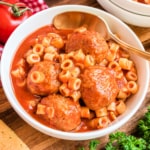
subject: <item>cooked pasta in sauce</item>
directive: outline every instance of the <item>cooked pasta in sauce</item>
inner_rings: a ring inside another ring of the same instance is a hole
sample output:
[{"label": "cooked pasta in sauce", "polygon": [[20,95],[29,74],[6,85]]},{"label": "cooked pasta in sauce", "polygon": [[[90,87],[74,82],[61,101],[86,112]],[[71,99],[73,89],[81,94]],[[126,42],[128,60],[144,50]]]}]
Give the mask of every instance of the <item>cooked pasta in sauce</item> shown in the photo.
[{"label": "cooked pasta in sauce", "polygon": [[53,25],[48,25],[39,29],[27,37],[20,45],[13,59],[11,70],[11,75],[13,87],[16,97],[25,110],[35,119],[51,128],[65,131],[78,132],[84,132],[90,130],[102,129],[106,127],[120,115],[126,111],[126,103],[127,99],[138,91],[137,78],[138,80],[135,64],[130,58],[129,54],[122,49],[113,40],[106,41],[100,34],[93,31],[88,31],[86,28],[82,27],[75,30],[56,30]]},{"label": "cooked pasta in sauce", "polygon": [[146,4],[150,4],[150,0],[132,0],[134,1]]}]

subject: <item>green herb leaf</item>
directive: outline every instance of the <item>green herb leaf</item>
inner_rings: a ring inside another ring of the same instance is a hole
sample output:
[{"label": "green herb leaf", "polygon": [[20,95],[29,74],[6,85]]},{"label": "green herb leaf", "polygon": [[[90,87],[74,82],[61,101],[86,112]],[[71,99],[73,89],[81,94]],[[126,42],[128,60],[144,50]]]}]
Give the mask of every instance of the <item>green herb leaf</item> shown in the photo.
[{"label": "green herb leaf", "polygon": [[131,135],[127,135],[123,132],[115,132],[117,133],[113,133],[109,135],[109,141],[106,145],[105,149],[108,150],[146,150],[146,141],[144,139],[140,138],[136,138],[136,137]]},{"label": "green herb leaf", "polygon": [[89,150],[96,150],[97,146],[101,143],[100,142],[99,140],[91,140],[89,144]]}]

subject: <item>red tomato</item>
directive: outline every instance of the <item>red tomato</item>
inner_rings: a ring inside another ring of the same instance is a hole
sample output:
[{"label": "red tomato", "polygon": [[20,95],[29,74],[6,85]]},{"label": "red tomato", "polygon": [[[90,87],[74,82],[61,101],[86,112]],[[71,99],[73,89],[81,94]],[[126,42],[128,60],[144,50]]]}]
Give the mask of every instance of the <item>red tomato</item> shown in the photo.
[{"label": "red tomato", "polygon": [[1,57],[3,49],[4,46],[1,44],[0,45],[0,60],[1,58]]},{"label": "red tomato", "polygon": [[[28,9],[29,10],[24,11],[20,16],[15,16],[13,11],[14,7],[16,9],[16,5],[19,11],[27,8],[25,4],[23,3],[19,3],[18,0],[2,0],[4,1],[0,1],[0,18],[1,18],[0,21],[0,42],[4,44],[5,44],[5,43],[10,35],[18,25],[19,25],[25,20],[32,15],[32,11]],[[7,6],[3,4],[1,4],[1,2],[6,2],[10,4],[11,6]],[[13,4],[15,4],[15,5],[11,5]],[[17,12],[16,10],[14,11]]]},{"label": "red tomato", "polygon": [[18,0],[2,0],[5,2],[12,3],[10,4],[14,4],[20,1]]},{"label": "red tomato", "polygon": [[[3,49],[4,46],[0,43],[0,60],[1,58],[1,57]],[[0,79],[0,89],[2,86],[2,84]]]}]

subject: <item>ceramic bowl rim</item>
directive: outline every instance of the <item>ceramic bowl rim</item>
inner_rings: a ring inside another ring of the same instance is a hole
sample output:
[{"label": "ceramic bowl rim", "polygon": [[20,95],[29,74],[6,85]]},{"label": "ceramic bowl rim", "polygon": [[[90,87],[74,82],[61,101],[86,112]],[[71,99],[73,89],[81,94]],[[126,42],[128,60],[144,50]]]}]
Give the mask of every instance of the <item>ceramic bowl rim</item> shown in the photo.
[{"label": "ceramic bowl rim", "polygon": [[[85,140],[100,137],[110,133],[114,131],[120,127],[124,124],[133,116],[140,106],[143,101],[146,94],[146,92],[148,88],[148,83],[145,84],[145,90],[142,95],[141,98],[142,99],[135,109],[131,111],[131,113],[123,119],[122,118],[122,122],[112,125],[104,129],[100,130],[93,131],[81,133],[72,133],[60,131],[47,127],[44,125],[35,120],[24,110],[15,97],[13,93],[7,90],[11,88],[11,91],[13,90],[12,89],[9,84],[11,83],[11,81],[7,81],[7,79],[10,80],[9,70],[11,63],[10,61],[9,64],[6,68],[6,64],[5,57],[8,58],[9,52],[11,50],[7,51],[7,48],[9,48],[11,41],[15,38],[15,34],[17,34],[19,30],[29,22],[34,19],[38,16],[50,13],[49,14],[55,11],[56,11],[56,14],[62,12],[75,10],[76,11],[80,11],[87,12],[104,15],[109,17],[107,18],[111,18],[119,24],[121,25],[128,30],[129,30],[130,34],[134,34],[133,35],[135,39],[134,39],[138,44],[141,49],[144,50],[139,40],[133,32],[127,25],[117,18],[110,14],[101,10],[87,6],[75,5],[64,5],[62,6],[57,6],[49,8],[34,15],[17,28],[14,32],[10,37],[4,48],[4,50],[1,61],[1,74],[2,84],[4,88],[4,91],[8,99],[12,106],[19,115],[24,120],[33,127],[38,130],[48,135],[62,139],[73,140]],[[145,62],[145,66],[149,71],[149,66],[147,62]],[[149,72],[146,77],[147,79],[149,75]]]},{"label": "ceramic bowl rim", "polygon": [[[122,1],[118,0],[117,1],[115,0],[108,0],[108,1],[117,7],[118,7],[123,10],[133,14],[146,17],[150,17],[150,5],[146,4],[144,4],[130,0],[126,0],[124,1],[123,2],[123,6],[121,2],[122,2]],[[120,1],[120,3],[118,2],[119,1]]]}]

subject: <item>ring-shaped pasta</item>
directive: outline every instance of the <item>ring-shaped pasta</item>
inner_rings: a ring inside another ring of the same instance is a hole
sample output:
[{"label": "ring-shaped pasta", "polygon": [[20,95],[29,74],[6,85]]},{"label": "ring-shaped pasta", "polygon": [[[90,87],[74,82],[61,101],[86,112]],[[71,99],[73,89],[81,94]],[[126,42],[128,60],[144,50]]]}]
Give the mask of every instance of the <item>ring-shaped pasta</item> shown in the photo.
[{"label": "ring-shaped pasta", "polygon": [[35,44],[33,48],[33,52],[34,54],[38,54],[39,56],[43,55],[44,50],[44,46],[41,44]]},{"label": "ring-shaped pasta", "polygon": [[28,101],[27,102],[27,103],[30,109],[34,109],[37,105],[38,104],[38,100],[37,99],[33,99]]},{"label": "ring-shaped pasta", "polygon": [[38,71],[33,71],[30,75],[29,77],[31,81],[31,82],[36,83],[41,83],[45,80],[45,76],[42,72]]},{"label": "ring-shaped pasta", "polygon": [[81,71],[79,67],[74,67],[70,69],[70,73],[72,77],[78,77],[79,76]]},{"label": "ring-shaped pasta", "polygon": [[83,106],[79,109],[81,109],[81,118],[85,118],[89,119],[91,117],[90,110],[88,107],[84,106]]},{"label": "ring-shaped pasta", "polygon": [[95,60],[92,55],[86,55],[84,61],[84,63],[85,67],[94,66],[95,64]]},{"label": "ring-shaped pasta", "polygon": [[72,91],[70,95],[69,95],[73,100],[73,101],[77,102],[81,97],[81,92],[79,91],[73,91],[73,93]]},{"label": "ring-shaped pasta", "polygon": [[60,93],[64,96],[70,96],[70,94],[71,90],[68,88],[66,83],[63,83],[59,88]]},{"label": "ring-shaped pasta", "polygon": [[108,112],[107,114],[107,108],[105,107],[101,107],[103,108],[100,108],[96,110],[95,111],[96,117],[100,117],[107,116]]},{"label": "ring-shaped pasta", "polygon": [[15,77],[21,79],[24,77],[25,77],[26,74],[24,68],[21,66],[20,66],[16,69],[11,71],[11,74]]},{"label": "ring-shaped pasta", "polygon": [[107,57],[106,57],[109,62],[114,61],[117,56],[116,53],[113,53],[109,51],[107,55]]},{"label": "ring-shaped pasta", "polygon": [[50,53],[54,54],[57,53],[57,49],[53,46],[49,45],[51,46],[46,47],[44,50],[45,53]]},{"label": "ring-shaped pasta", "polygon": [[63,48],[64,44],[64,43],[61,37],[56,38],[52,39],[51,44],[52,45],[57,48],[59,48],[57,49]]},{"label": "ring-shaped pasta", "polygon": [[45,53],[43,59],[45,60],[54,61],[55,57],[56,59],[56,54],[49,53]]},{"label": "ring-shaped pasta", "polygon": [[17,80],[16,83],[18,87],[24,87],[26,84],[26,79],[21,79],[23,80]]},{"label": "ring-shaped pasta", "polygon": [[44,37],[42,41],[42,45],[45,47],[48,47],[50,44],[51,40],[52,39],[48,37]]},{"label": "ring-shaped pasta", "polygon": [[67,53],[67,55],[66,55],[68,59],[74,59],[75,55],[74,57],[75,53],[75,51],[70,51],[72,52]]},{"label": "ring-shaped pasta", "polygon": [[32,51],[34,50],[31,49],[27,50],[28,51],[24,54],[24,58],[26,58],[34,52]]},{"label": "ring-shaped pasta", "polygon": [[77,62],[81,62],[80,63],[84,62],[85,56],[84,52],[80,49],[76,51],[75,51],[73,59]]},{"label": "ring-shaped pasta", "polygon": [[78,67],[82,70],[83,70],[85,66],[83,65],[85,64],[81,63],[77,62],[79,63],[74,64]]},{"label": "ring-shaped pasta", "polygon": [[112,61],[108,64],[108,68],[112,69],[116,71],[120,71],[121,69],[120,64],[119,66],[118,62],[114,61]]},{"label": "ring-shaped pasta", "polygon": [[107,66],[109,62],[108,61],[107,59],[103,59],[100,63],[99,65],[105,67]]},{"label": "ring-shaped pasta", "polygon": [[68,82],[68,81],[71,76],[71,74],[69,70],[62,70],[60,74],[59,75],[59,80],[64,83]]},{"label": "ring-shaped pasta", "polygon": [[32,65],[38,62],[40,62],[40,56],[37,54],[31,54],[27,56],[26,60],[28,63],[28,64]]},{"label": "ring-shaped pasta", "polygon": [[150,0],[144,0],[145,4],[150,4]]},{"label": "ring-shaped pasta", "polygon": [[150,0],[146,0],[140,1],[142,0],[134,0],[132,1],[141,2],[145,4],[150,4]]},{"label": "ring-shaped pasta", "polygon": [[126,108],[126,103],[125,105],[124,101],[120,100],[116,102],[116,110],[119,115],[123,114],[125,112]]},{"label": "ring-shaped pasta", "polygon": [[117,116],[115,112],[114,111],[110,111],[109,114],[109,115],[111,119],[112,121],[113,119],[113,121],[117,119]]},{"label": "ring-shaped pasta", "polygon": [[105,117],[95,118],[89,121],[89,123],[88,123],[91,128],[96,129],[96,128],[99,129],[104,128],[108,126],[110,122],[110,120],[107,116],[103,116]]},{"label": "ring-shaped pasta", "polygon": [[122,69],[127,70],[131,70],[131,69],[133,66],[133,61],[130,60],[126,58],[120,58],[119,60],[119,64]]},{"label": "ring-shaped pasta", "polygon": [[18,68],[20,65],[21,67],[25,67],[25,59],[21,58],[17,63]]},{"label": "ring-shaped pasta", "polygon": [[36,114],[40,115],[44,115],[46,113],[45,109],[46,111],[46,105],[40,104],[40,103],[37,105]]},{"label": "ring-shaped pasta", "polygon": [[111,102],[107,107],[107,110],[110,111],[115,111],[116,109],[116,103],[115,102]]},{"label": "ring-shaped pasta", "polygon": [[133,94],[134,94],[138,91],[138,87],[136,82],[134,81],[130,81],[127,83],[127,87],[129,91]]},{"label": "ring-shaped pasta", "polygon": [[120,47],[119,44],[118,44],[114,42],[110,41],[109,43],[108,41],[109,48],[111,52],[116,53],[117,53]]},{"label": "ring-shaped pasta", "polygon": [[122,49],[119,49],[119,53],[120,57],[129,59],[130,56],[128,52]]},{"label": "ring-shaped pasta", "polygon": [[124,75],[122,70],[118,71],[116,71],[115,76],[117,79],[121,79],[124,78]]},{"label": "ring-shaped pasta", "polygon": [[138,77],[137,78],[137,73],[132,71],[128,71],[125,76],[126,76],[126,79],[130,81],[130,80],[135,81],[136,81]]},{"label": "ring-shaped pasta", "polygon": [[71,77],[68,81],[68,88],[70,88],[72,90],[79,90],[81,85],[81,79],[73,77]]},{"label": "ring-shaped pasta", "polygon": [[74,67],[74,64],[72,60],[70,59],[65,59],[61,64],[61,69],[64,70],[68,70]]},{"label": "ring-shaped pasta", "polygon": [[63,53],[61,54],[59,54],[59,62],[62,63],[66,58],[67,60],[67,55]]},{"label": "ring-shaped pasta", "polygon": [[59,49],[63,47],[64,46],[64,42],[60,35],[56,33],[48,33],[47,35],[50,39],[51,37],[51,43],[50,44],[55,47]]},{"label": "ring-shaped pasta", "polygon": [[18,67],[17,69],[11,71],[11,74],[16,78],[20,78],[21,77],[19,71]]},{"label": "ring-shaped pasta", "polygon": [[129,92],[126,92],[122,90],[120,90],[117,96],[118,99],[126,100],[129,95]]},{"label": "ring-shaped pasta", "polygon": [[54,113],[55,113],[54,107],[46,107],[45,112],[46,110],[46,114],[47,114],[49,119],[53,118],[54,117]]}]

